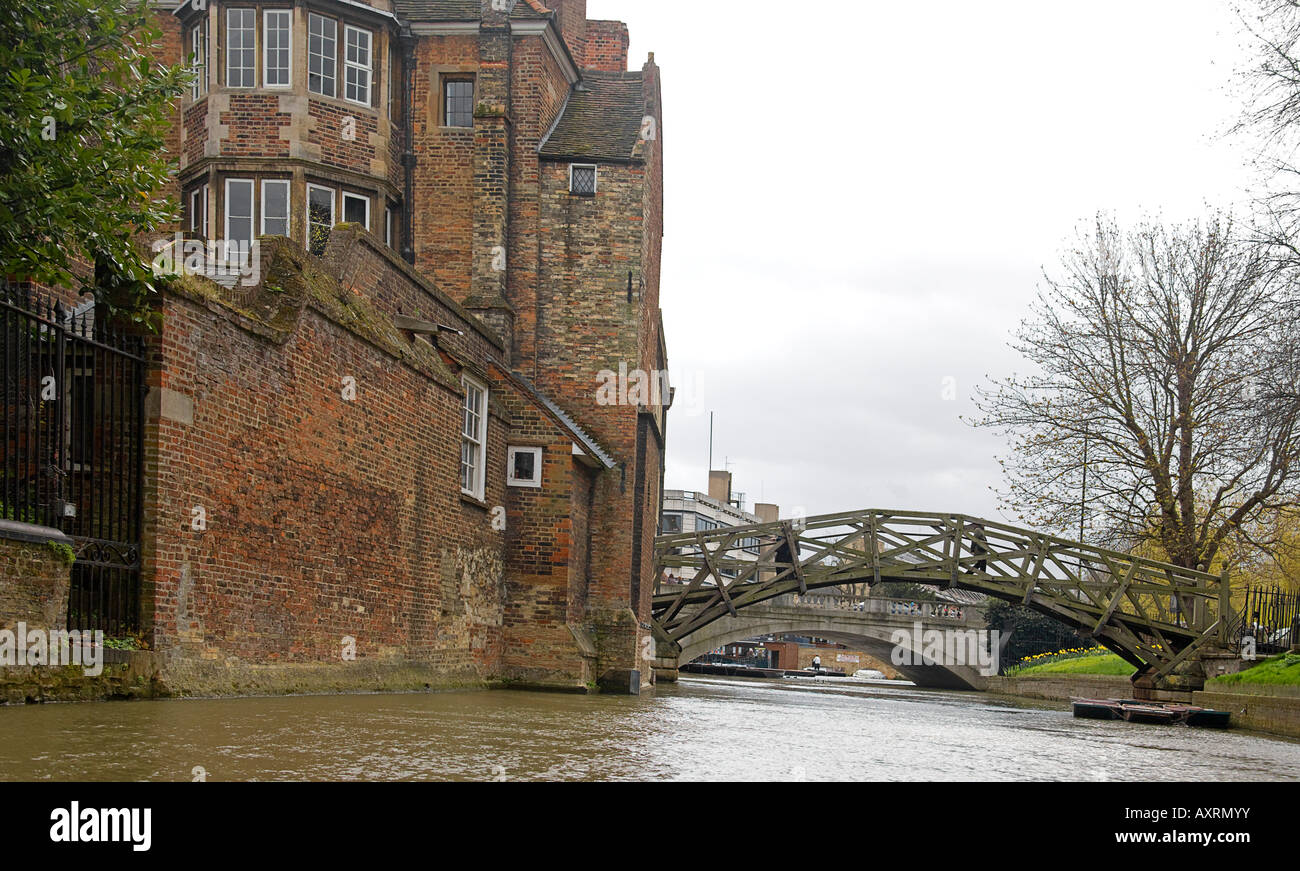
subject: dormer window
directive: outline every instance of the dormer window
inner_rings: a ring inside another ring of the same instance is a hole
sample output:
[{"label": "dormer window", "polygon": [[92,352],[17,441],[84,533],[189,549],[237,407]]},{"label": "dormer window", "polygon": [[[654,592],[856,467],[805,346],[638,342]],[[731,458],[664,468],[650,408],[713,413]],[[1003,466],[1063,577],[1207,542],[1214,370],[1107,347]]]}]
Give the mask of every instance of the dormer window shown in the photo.
[{"label": "dormer window", "polygon": [[597,167],[593,165],[570,164],[570,193],[576,196],[595,196],[597,189]]}]

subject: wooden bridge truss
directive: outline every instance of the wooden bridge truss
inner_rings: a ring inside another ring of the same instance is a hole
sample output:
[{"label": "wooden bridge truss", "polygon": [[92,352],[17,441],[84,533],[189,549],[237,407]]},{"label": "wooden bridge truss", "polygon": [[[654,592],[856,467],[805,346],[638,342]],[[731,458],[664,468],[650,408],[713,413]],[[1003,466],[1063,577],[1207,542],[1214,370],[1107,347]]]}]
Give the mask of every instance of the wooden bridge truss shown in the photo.
[{"label": "wooden bridge truss", "polygon": [[[788,593],[862,582],[898,581],[975,591],[1030,607],[1079,629],[1130,662],[1152,686],[1209,645],[1227,646],[1233,617],[1226,578],[1079,543],[1000,523],[961,515],[905,511],[865,510],[657,537],[655,547],[657,586],[653,602],[653,630],[662,656],[680,654],[681,641],[699,628],[748,606]],[[666,573],[676,568],[682,580],[674,584]]]}]

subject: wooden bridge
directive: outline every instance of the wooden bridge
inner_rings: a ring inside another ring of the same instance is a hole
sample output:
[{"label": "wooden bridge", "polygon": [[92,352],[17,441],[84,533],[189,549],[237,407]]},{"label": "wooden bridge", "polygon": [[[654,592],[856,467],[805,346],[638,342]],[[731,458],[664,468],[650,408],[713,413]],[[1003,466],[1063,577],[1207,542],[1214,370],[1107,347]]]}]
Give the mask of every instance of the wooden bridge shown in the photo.
[{"label": "wooden bridge", "polygon": [[[1228,578],[1100,548],[993,521],[961,515],[874,509],[657,537],[655,547],[658,583],[653,601],[653,626],[660,662],[677,660],[692,633],[741,609],[790,593],[864,582],[899,581],[974,591],[1027,606],[1082,631],[1135,666],[1134,693],[1140,697],[1155,689],[1198,689],[1205,679],[1197,656],[1228,648],[1235,616],[1230,605]],[[683,583],[670,583],[666,571],[684,572]]]}]

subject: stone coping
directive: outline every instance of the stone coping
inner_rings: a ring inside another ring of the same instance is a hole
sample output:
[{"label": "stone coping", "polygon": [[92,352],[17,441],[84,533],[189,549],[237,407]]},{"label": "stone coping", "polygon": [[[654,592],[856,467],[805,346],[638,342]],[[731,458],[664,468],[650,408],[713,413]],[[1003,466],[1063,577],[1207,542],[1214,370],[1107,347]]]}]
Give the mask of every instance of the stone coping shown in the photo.
[{"label": "stone coping", "polygon": [[37,543],[41,544],[52,542],[72,545],[72,539],[60,530],[45,526],[17,521],[0,519],[0,539],[4,539]]},{"label": "stone coping", "polygon": [[1235,695],[1266,696],[1281,698],[1300,699],[1300,686],[1280,684],[1270,684],[1245,682],[1224,684],[1206,681],[1204,692]]}]

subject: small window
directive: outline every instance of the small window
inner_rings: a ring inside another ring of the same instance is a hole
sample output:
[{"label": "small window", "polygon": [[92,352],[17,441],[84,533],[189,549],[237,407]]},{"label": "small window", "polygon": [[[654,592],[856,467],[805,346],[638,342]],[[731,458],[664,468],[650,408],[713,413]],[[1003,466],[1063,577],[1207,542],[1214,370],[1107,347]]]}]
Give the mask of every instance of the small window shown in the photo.
[{"label": "small window", "polygon": [[323,254],[332,228],[335,222],[335,192],[332,188],[307,184],[307,247],[313,253],[318,255]]},{"label": "small window", "polygon": [[343,222],[352,223],[360,224],[366,230],[370,229],[369,213],[370,209],[370,201],[368,197],[345,192],[343,196]]},{"label": "small window", "polygon": [[507,482],[508,486],[539,488],[543,485],[541,477],[543,448],[539,447],[509,447],[508,452]]},{"label": "small window", "polygon": [[189,192],[189,229],[191,234],[204,239],[208,238],[208,195],[209,187],[206,183]]},{"label": "small window", "polygon": [[251,247],[253,236],[253,179],[227,179],[225,189],[225,252],[226,260],[232,262],[244,262]]},{"label": "small window", "polygon": [[486,445],[487,407],[487,388],[466,376],[463,380],[463,414],[461,470],[461,488],[463,493],[480,500],[484,498],[484,460]]},{"label": "small window", "polygon": [[286,180],[267,180],[262,182],[262,200],[261,233],[267,235],[289,236],[290,216],[290,182]]},{"label": "small window", "polygon": [[370,106],[371,54],[372,32],[345,25],[345,88],[344,96],[347,101]]},{"label": "small window", "polygon": [[448,127],[458,127],[473,128],[473,98],[474,84],[472,80],[457,79],[444,81],[444,125]]},{"label": "small window", "polygon": [[263,14],[264,37],[263,44],[263,53],[264,83],[266,87],[288,87],[290,83],[291,51],[291,13],[287,10],[266,10]]},{"label": "small window", "polygon": [[664,513],[662,525],[662,533],[667,534],[680,533],[682,530],[682,514],[674,512],[672,513]]},{"label": "small window", "polygon": [[249,88],[256,87],[256,73],[255,42],[256,38],[255,9],[227,9],[227,29],[226,50],[227,54],[226,85],[232,88]]},{"label": "small window", "polygon": [[597,167],[593,165],[587,165],[571,164],[570,169],[570,193],[579,196],[595,196],[597,188]]},{"label": "small window", "polygon": [[191,29],[190,35],[191,71],[194,77],[191,86],[191,97],[196,100],[207,92],[207,62],[208,54],[207,21],[204,17],[197,25]]},{"label": "small window", "polygon": [[310,92],[334,98],[336,91],[337,39],[337,21],[310,12],[309,17],[308,88]]},{"label": "small window", "polygon": [[394,248],[394,237],[393,233],[394,227],[393,209],[390,207],[385,207],[384,242],[389,248]]}]

